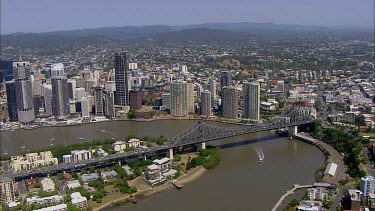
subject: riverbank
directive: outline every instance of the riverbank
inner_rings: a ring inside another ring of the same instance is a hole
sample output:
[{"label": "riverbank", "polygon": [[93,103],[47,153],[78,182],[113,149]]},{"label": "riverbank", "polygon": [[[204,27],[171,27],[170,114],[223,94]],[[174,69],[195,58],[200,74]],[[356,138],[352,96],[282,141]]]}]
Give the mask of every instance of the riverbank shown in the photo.
[{"label": "riverbank", "polygon": [[[141,190],[135,194],[134,193],[134,197],[138,200],[141,200],[154,195],[173,188],[175,187],[171,184],[171,181],[167,181],[165,184],[155,187],[156,188],[151,187]],[[199,166],[195,168],[184,174],[179,177],[175,183],[179,185],[185,185],[195,180],[204,175],[207,171],[203,166]],[[125,196],[120,195],[120,197],[112,199],[110,201],[100,205],[97,207],[93,207],[93,211],[108,210],[113,207],[123,206],[127,203],[131,203],[132,201],[132,196],[129,195]]]}]

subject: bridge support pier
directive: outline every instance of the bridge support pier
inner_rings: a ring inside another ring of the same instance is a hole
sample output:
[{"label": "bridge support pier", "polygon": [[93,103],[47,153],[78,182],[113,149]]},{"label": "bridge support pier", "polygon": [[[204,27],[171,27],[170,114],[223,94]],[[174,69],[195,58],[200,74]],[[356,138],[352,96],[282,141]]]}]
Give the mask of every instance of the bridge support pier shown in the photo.
[{"label": "bridge support pier", "polygon": [[167,155],[165,156],[169,157],[169,159],[173,160],[174,156],[173,155],[173,148],[171,148],[171,150],[170,148],[168,152],[167,150]]},{"label": "bridge support pier", "polygon": [[197,149],[199,153],[202,149],[206,149],[206,143],[204,142],[200,143],[197,145]]},{"label": "bridge support pier", "polygon": [[288,129],[289,135],[293,136],[298,134],[298,127],[296,126],[290,126],[292,127],[288,127]]}]

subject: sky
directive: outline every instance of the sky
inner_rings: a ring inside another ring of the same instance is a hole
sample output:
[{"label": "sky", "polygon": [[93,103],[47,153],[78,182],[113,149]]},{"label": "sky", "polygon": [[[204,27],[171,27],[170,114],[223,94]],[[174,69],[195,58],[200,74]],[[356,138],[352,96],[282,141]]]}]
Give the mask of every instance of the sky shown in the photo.
[{"label": "sky", "polygon": [[40,32],[118,26],[132,26],[162,24],[167,25],[181,25],[218,22],[255,22],[260,23],[271,22],[279,24],[291,24],[333,26],[374,26],[374,0],[1,0],[1,34],[6,34],[18,32]]}]

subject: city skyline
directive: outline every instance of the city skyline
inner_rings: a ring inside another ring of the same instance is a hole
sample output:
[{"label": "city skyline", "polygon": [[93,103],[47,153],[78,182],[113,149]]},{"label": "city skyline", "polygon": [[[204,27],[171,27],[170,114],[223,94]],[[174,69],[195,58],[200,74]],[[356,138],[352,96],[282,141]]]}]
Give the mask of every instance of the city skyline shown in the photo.
[{"label": "city skyline", "polygon": [[[43,32],[108,27],[155,25],[183,25],[224,22],[224,23],[241,22],[265,23],[272,22],[278,24],[290,24],[324,26],[359,26],[374,27],[374,2],[370,0],[361,1],[361,5],[351,0],[340,1],[336,0],[327,2],[323,1],[279,1],[275,0],[264,2],[258,0],[246,1],[239,0],[228,2],[215,3],[215,7],[212,7],[212,1],[198,2],[177,2],[166,0],[157,3],[149,2],[126,2],[114,0],[104,3],[100,1],[86,1],[74,2],[74,8],[69,2],[41,1],[3,1],[1,5],[1,34],[8,34],[18,32]],[[69,11],[69,16],[56,15],[56,11]],[[126,8],[133,8],[122,12]],[[140,13],[148,15],[139,16]]]}]

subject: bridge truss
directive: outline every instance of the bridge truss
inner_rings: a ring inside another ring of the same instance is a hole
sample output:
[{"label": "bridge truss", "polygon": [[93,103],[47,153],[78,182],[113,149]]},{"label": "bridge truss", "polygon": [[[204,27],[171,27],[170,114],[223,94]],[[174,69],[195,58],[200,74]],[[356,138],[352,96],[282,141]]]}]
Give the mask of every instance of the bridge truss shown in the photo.
[{"label": "bridge truss", "polygon": [[210,125],[202,121],[198,121],[192,126],[181,133],[174,137],[168,147],[175,147],[206,142],[220,139],[230,137],[251,133],[255,132],[285,128],[305,124],[311,123],[314,119],[314,117],[310,116],[307,110],[302,109],[293,107],[287,110],[282,114],[272,118],[267,121],[263,123],[252,125],[244,125],[233,127],[223,127]]}]

